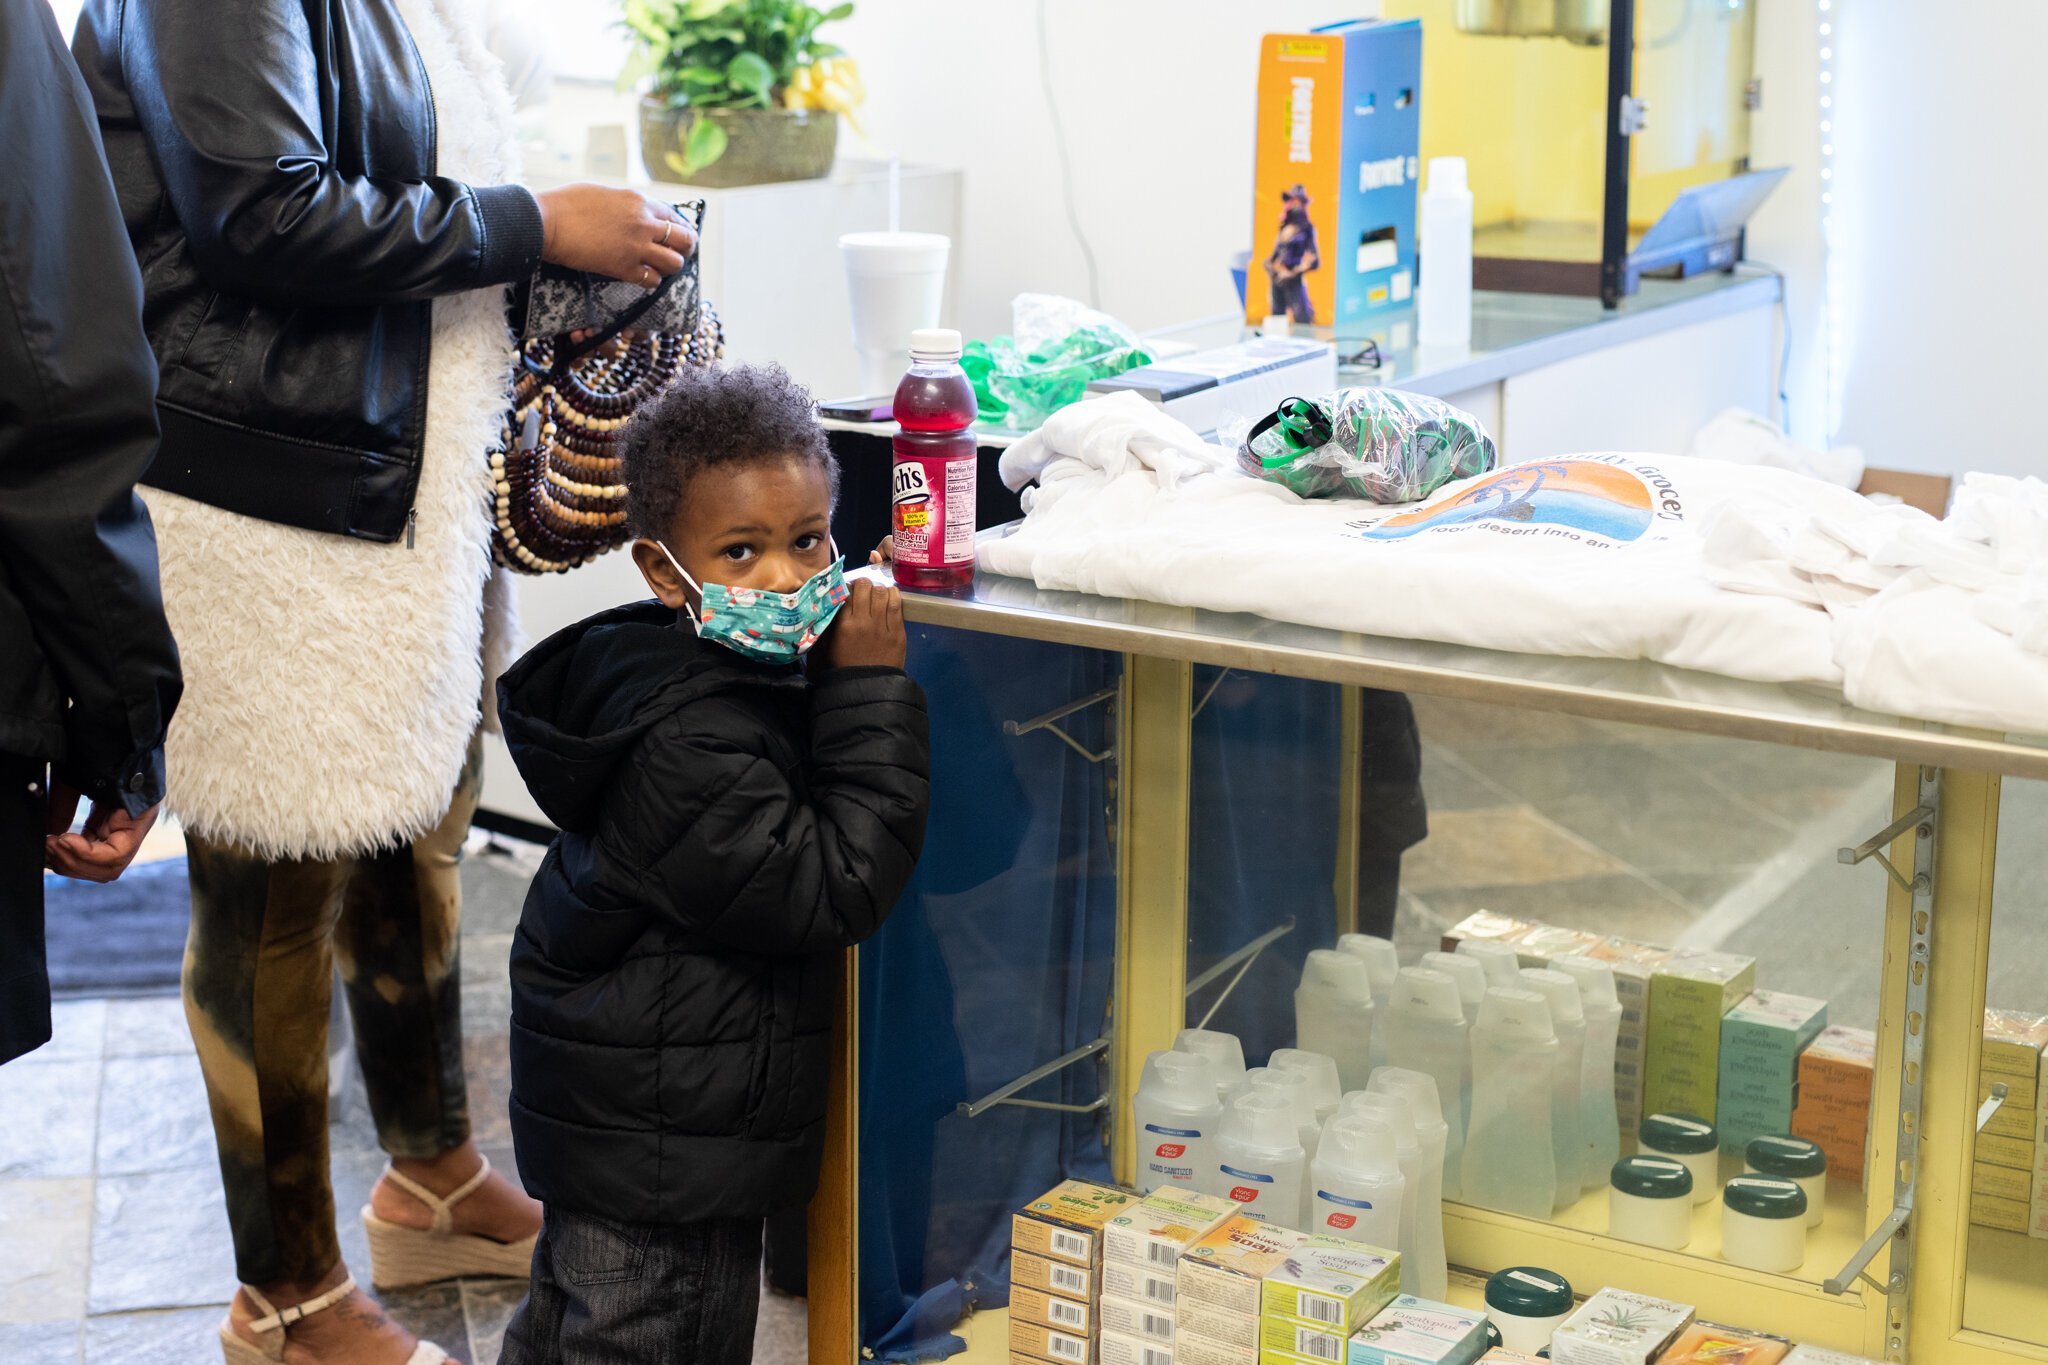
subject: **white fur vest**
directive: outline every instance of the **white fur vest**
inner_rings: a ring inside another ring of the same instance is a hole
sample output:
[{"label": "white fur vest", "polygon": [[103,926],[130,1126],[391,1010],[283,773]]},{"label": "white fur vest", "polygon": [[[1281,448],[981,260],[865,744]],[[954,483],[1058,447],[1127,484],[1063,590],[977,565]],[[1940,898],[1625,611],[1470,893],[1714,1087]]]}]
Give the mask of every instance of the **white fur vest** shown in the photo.
[{"label": "white fur vest", "polygon": [[[189,830],[212,841],[237,843],[269,859],[338,857],[404,842],[433,826],[445,812],[479,714],[485,685],[520,647],[508,584],[493,581],[489,552],[489,477],[485,454],[508,399],[512,351],[502,287],[443,298],[434,304],[423,457],[413,544],[378,544],[261,522],[153,489],[143,490],[156,524],[167,613],[181,648],[186,689],[168,739],[169,808]],[[430,80],[438,126],[438,174],[477,184],[506,184],[518,176],[516,128],[500,65],[484,45],[482,17],[472,0],[398,0]]]}]

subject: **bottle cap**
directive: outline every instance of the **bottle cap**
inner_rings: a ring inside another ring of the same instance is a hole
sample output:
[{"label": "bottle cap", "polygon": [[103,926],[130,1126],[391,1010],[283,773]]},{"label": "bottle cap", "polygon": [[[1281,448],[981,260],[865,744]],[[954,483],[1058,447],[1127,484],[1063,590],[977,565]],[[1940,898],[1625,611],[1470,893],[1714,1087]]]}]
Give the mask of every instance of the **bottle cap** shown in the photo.
[{"label": "bottle cap", "polygon": [[1368,1083],[1368,1092],[1395,1095],[1405,1100],[1419,1136],[1432,1136],[1448,1126],[1443,1116],[1439,1091],[1434,1077],[1426,1073],[1400,1067],[1382,1066],[1373,1070]]},{"label": "bottle cap", "polygon": [[1327,949],[1318,949],[1310,951],[1304,964],[1300,986],[1338,995],[1358,1003],[1371,1005],[1372,995],[1369,978],[1364,961],[1349,954]]},{"label": "bottle cap", "polygon": [[1340,1116],[1361,1115],[1378,1117],[1388,1125],[1393,1133],[1398,1154],[1406,1161],[1418,1158],[1422,1149],[1408,1097],[1383,1092],[1361,1091],[1346,1095],[1340,1110]]},{"label": "bottle cap", "polygon": [[1409,967],[1400,969],[1396,977],[1389,1011],[1411,1018],[1452,1025],[1464,1022],[1463,1002],[1457,982],[1448,974],[1430,967]]},{"label": "bottle cap", "polygon": [[1234,1087],[1241,1081],[1246,1068],[1240,1040],[1231,1033],[1204,1029],[1188,1028],[1179,1031],[1173,1049],[1202,1056],[1209,1059],[1219,1090]]},{"label": "bottle cap", "polygon": [[1519,973],[1521,987],[1542,995],[1550,1007],[1555,1025],[1562,1032],[1566,1026],[1584,1023],[1583,1003],[1578,984],[1568,975],[1556,970],[1524,968]]},{"label": "bottle cap", "polygon": [[1483,999],[1475,1029],[1482,1029],[1505,1041],[1537,1044],[1555,1042],[1556,1032],[1550,1007],[1544,996],[1530,990],[1489,988]]},{"label": "bottle cap", "polygon": [[1826,1175],[1827,1161],[1824,1151],[1814,1142],[1792,1136],[1768,1135],[1753,1139],[1747,1146],[1745,1154],[1746,1164],[1753,1170],[1764,1175],[1788,1178],[1811,1178]]},{"label": "bottle cap", "polygon": [[1609,1178],[1612,1188],[1627,1194],[1654,1199],[1669,1199],[1690,1198],[1693,1187],[1692,1171],[1683,1163],[1669,1158],[1641,1155],[1621,1159],[1613,1167]]},{"label": "bottle cap", "polygon": [[1484,1296],[1486,1307],[1510,1316],[1528,1318],[1553,1318],[1569,1313],[1574,1306],[1574,1294],[1569,1281],[1551,1270],[1534,1267],[1512,1267],[1496,1273],[1487,1282]]},{"label": "bottle cap", "polygon": [[1569,955],[1552,960],[1552,968],[1572,977],[1580,989],[1583,1007],[1589,1016],[1619,1012],[1621,1008],[1615,988],[1612,966],[1606,961],[1582,955]]},{"label": "bottle cap", "polygon": [[1516,976],[1521,967],[1519,954],[1511,945],[1494,940],[1462,939],[1457,945],[1455,955],[1478,961],[1486,972],[1488,984],[1493,987],[1511,989],[1517,987]]},{"label": "bottle cap", "polygon": [[1318,1120],[1325,1118],[1336,1111],[1341,1101],[1342,1089],[1335,1060],[1325,1054],[1294,1048],[1275,1049],[1269,1059],[1269,1070],[1291,1072],[1302,1075],[1308,1084],[1308,1091]]},{"label": "bottle cap", "polygon": [[910,352],[913,362],[924,361],[944,362],[960,360],[964,350],[961,332],[953,329],[935,328],[915,329],[911,335]]},{"label": "bottle cap", "polygon": [[1639,1130],[1639,1141],[1644,1148],[1657,1153],[1672,1155],[1700,1155],[1714,1151],[1718,1145],[1718,1135],[1714,1125],[1692,1115],[1677,1113],[1658,1113],[1643,1117]]},{"label": "bottle cap", "polygon": [[1387,1178],[1399,1176],[1398,1149],[1394,1128],[1376,1113],[1338,1113],[1326,1123],[1318,1149],[1317,1167],[1363,1178]]},{"label": "bottle cap", "polygon": [[1430,157],[1428,164],[1428,189],[1432,191],[1439,190],[1465,190],[1468,186],[1466,159],[1460,156]]},{"label": "bottle cap", "polygon": [[1283,1153],[1291,1149],[1295,1154],[1300,1154],[1299,1127],[1296,1105],[1283,1095],[1264,1089],[1255,1089],[1233,1100],[1225,1114],[1225,1131],[1246,1145]]},{"label": "bottle cap", "polygon": [[1398,973],[1401,969],[1395,945],[1387,939],[1371,935],[1350,933],[1339,936],[1337,943],[1338,950],[1360,957],[1366,962],[1372,989],[1376,999],[1389,994]]},{"label": "bottle cap", "polygon": [[1193,1053],[1178,1051],[1158,1051],[1147,1056],[1137,1092],[1141,1098],[1154,1098],[1183,1107],[1202,1108],[1215,1105],[1217,1100],[1214,1070],[1208,1058]]},{"label": "bottle cap", "polygon": [[1729,1211],[1754,1217],[1774,1220],[1804,1218],[1807,1211],[1807,1200],[1803,1188],[1791,1179],[1759,1175],[1737,1177],[1728,1181],[1723,1190],[1724,1205]]},{"label": "bottle cap", "polygon": [[1249,1069],[1246,1074],[1247,1092],[1273,1094],[1280,1097],[1294,1109],[1297,1126],[1310,1126],[1318,1122],[1314,1095],[1309,1077],[1302,1072],[1267,1067]]},{"label": "bottle cap", "polygon": [[1484,967],[1473,957],[1460,957],[1455,954],[1433,951],[1424,954],[1421,965],[1447,975],[1457,984],[1461,1000],[1469,1018],[1483,998],[1487,987],[1487,977]]}]

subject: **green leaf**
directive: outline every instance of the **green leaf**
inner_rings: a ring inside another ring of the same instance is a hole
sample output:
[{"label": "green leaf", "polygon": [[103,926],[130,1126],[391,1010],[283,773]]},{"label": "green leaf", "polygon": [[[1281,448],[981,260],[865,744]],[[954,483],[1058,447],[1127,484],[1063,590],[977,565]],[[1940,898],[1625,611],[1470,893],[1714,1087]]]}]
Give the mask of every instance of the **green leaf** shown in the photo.
[{"label": "green leaf", "polygon": [[835,22],[850,18],[855,9],[854,3],[841,3],[823,14],[820,22]]},{"label": "green leaf", "polygon": [[726,68],[726,77],[733,86],[762,99],[766,98],[775,80],[775,71],[768,61],[758,54],[750,51],[743,51],[734,57]]},{"label": "green leaf", "polygon": [[733,7],[737,0],[688,0],[684,10],[684,17],[691,21],[698,21],[720,14]]},{"label": "green leaf", "polygon": [[699,114],[694,120],[686,137],[683,155],[686,174],[693,174],[716,162],[727,149],[729,138],[725,128],[712,119]]}]

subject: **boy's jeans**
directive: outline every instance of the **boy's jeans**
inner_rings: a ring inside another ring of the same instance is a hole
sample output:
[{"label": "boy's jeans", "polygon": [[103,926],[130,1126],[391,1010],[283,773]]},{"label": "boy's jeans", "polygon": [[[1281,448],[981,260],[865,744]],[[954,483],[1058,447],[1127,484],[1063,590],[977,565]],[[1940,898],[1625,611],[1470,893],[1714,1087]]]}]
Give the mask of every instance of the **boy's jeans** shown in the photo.
[{"label": "boy's jeans", "polygon": [[618,1223],[550,1207],[534,1255],[529,1292],[507,1327],[499,1365],[750,1365],[761,1276],[762,1224],[759,1220],[713,1220],[674,1226]]}]

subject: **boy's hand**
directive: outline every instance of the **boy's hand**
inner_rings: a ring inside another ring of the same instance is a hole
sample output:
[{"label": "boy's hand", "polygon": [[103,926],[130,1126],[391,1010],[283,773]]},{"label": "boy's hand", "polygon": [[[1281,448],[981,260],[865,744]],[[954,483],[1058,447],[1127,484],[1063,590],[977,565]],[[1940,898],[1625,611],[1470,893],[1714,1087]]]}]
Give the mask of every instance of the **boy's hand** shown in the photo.
[{"label": "boy's hand", "polygon": [[876,549],[870,554],[870,565],[880,565],[893,563],[893,535],[884,537]]},{"label": "boy's hand", "polygon": [[862,579],[850,584],[850,593],[818,647],[826,668],[875,667],[904,668],[907,646],[900,592],[893,586],[881,587]]}]

